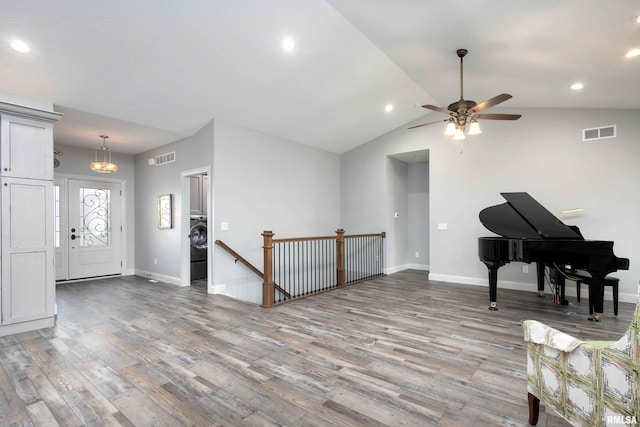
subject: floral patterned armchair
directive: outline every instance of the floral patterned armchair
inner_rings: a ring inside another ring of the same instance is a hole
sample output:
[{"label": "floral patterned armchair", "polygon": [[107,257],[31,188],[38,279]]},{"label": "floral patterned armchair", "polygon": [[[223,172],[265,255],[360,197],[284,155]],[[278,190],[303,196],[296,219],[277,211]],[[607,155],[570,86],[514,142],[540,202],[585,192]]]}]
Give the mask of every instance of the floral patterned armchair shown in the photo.
[{"label": "floral patterned armchair", "polygon": [[523,322],[525,340],[527,348],[527,376],[529,399],[529,424],[534,425],[538,422],[539,402],[549,406],[574,426],[619,426],[640,424],[640,286],[639,295],[633,319],[625,335],[617,341],[606,342],[582,341],[534,320],[528,320]]}]

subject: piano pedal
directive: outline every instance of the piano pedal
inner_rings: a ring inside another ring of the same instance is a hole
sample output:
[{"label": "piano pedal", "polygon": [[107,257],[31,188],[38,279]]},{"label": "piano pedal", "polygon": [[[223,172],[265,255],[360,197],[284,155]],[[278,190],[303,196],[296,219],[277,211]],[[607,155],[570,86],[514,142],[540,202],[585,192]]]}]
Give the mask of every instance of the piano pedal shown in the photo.
[{"label": "piano pedal", "polygon": [[603,314],[601,313],[596,313],[592,316],[594,317],[589,317],[588,320],[591,321],[600,322],[602,318]]}]

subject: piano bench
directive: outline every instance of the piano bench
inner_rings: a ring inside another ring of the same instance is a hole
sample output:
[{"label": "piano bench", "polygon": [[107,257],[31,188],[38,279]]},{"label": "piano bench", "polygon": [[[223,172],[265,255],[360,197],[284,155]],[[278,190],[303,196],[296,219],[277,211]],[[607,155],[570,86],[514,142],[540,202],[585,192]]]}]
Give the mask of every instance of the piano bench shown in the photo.
[{"label": "piano bench", "polygon": [[[614,313],[617,317],[618,311],[618,299],[619,279],[614,277],[605,277],[605,286],[611,286],[613,293]],[[584,277],[582,278],[576,279],[577,293],[577,301],[580,301],[580,297],[581,285],[585,284],[589,285],[591,277]],[[590,314],[593,314],[593,309],[590,304]]]}]

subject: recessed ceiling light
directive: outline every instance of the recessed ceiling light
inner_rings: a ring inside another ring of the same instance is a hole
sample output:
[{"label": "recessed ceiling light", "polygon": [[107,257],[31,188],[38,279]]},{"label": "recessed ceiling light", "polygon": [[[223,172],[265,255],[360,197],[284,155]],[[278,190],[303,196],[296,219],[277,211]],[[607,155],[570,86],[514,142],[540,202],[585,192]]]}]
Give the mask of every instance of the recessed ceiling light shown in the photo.
[{"label": "recessed ceiling light", "polygon": [[576,90],[576,91],[580,90],[584,88],[584,85],[581,83],[578,82],[573,84],[572,83],[571,88],[572,90]]},{"label": "recessed ceiling light", "polygon": [[30,52],[31,49],[28,44],[20,40],[15,40],[11,41],[11,47],[15,50],[21,53],[26,53]]},{"label": "recessed ceiling light", "polygon": [[385,107],[385,111],[387,112],[391,112],[394,108],[395,107],[391,104],[387,104]]},{"label": "recessed ceiling light", "polygon": [[640,15],[638,15],[637,19],[636,17],[636,22],[640,24]]},{"label": "recessed ceiling light", "polygon": [[630,58],[640,56],[640,49],[639,49],[635,48],[637,49],[632,49],[627,52],[625,56],[627,57],[625,58]]},{"label": "recessed ceiling light", "polygon": [[294,40],[288,37],[283,40],[282,45],[283,50],[287,51],[291,51],[295,48],[295,44]]}]

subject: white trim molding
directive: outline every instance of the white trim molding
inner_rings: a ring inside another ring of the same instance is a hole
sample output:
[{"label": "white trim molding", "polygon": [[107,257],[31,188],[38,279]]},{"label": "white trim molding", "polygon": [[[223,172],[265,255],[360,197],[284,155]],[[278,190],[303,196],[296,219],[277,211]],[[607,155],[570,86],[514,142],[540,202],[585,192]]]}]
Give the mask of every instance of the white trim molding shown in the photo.
[{"label": "white trim molding", "polygon": [[[175,285],[179,286],[183,286],[180,278],[178,277],[171,276],[159,274],[137,269],[135,269],[135,275],[138,276],[153,280],[156,280]],[[190,285],[185,285],[188,286]]]}]

